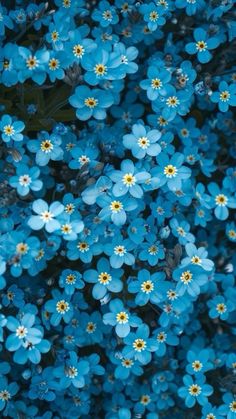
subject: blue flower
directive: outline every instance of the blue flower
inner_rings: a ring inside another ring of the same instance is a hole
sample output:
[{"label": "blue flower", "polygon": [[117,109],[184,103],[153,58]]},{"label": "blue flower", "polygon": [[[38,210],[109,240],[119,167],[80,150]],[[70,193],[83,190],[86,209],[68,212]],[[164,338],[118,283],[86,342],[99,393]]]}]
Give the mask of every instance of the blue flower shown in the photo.
[{"label": "blue flower", "polygon": [[110,255],[110,261],[111,267],[116,269],[121,267],[124,264],[128,265],[132,265],[136,262],[135,261],[134,255],[130,252],[134,249],[134,244],[128,239],[124,239],[121,234],[117,234],[110,243],[106,243],[104,246],[104,251],[109,257]]},{"label": "blue flower", "polygon": [[134,157],[138,159],[144,158],[146,154],[150,156],[157,156],[161,151],[160,145],[155,143],[161,138],[161,133],[157,130],[149,130],[149,127],[146,127],[141,124],[136,124],[132,126],[132,134],[126,134],[123,138],[123,143],[126,148],[131,150]]},{"label": "blue flower", "polygon": [[229,84],[225,81],[221,81],[219,85],[219,91],[217,92],[213,92],[211,96],[210,95],[210,100],[214,103],[218,103],[218,106],[221,112],[227,112],[229,108],[229,106],[236,106],[236,85],[232,84],[228,85]]},{"label": "blue flower", "polygon": [[9,115],[6,114],[2,116],[0,123],[0,129],[2,133],[1,136],[3,141],[7,143],[11,140],[18,141],[22,141],[23,139],[23,134],[20,133],[25,129],[25,124],[21,121],[16,121]]},{"label": "blue flower", "polygon": [[180,221],[176,218],[172,218],[170,221],[170,226],[172,230],[172,234],[176,237],[177,237],[180,244],[184,245],[188,243],[188,242],[192,243],[196,240],[195,239],[194,235],[189,232],[190,228],[190,226],[188,222],[184,221]]},{"label": "blue flower", "polygon": [[119,198],[119,199],[113,196],[109,196],[104,194],[97,197],[96,202],[103,209],[97,214],[101,219],[107,221],[111,220],[116,226],[120,226],[126,224],[127,216],[126,211],[128,212],[133,210],[137,208],[137,203],[135,199],[127,196]]},{"label": "blue flower", "polygon": [[42,131],[38,139],[39,140],[32,140],[27,143],[27,148],[32,152],[37,154],[35,159],[36,163],[40,166],[46,166],[50,160],[55,161],[61,160],[63,155],[63,151],[60,146],[62,141],[60,136],[54,134],[50,135],[46,131]]},{"label": "blue flower", "polygon": [[38,191],[42,189],[43,185],[42,181],[37,179],[39,177],[40,173],[40,172],[39,168],[35,166],[30,168],[26,165],[22,164],[18,164],[16,168],[16,175],[11,177],[10,176],[9,182],[11,186],[16,188],[19,195],[24,196],[28,194],[30,190],[34,191]]},{"label": "blue flower", "polygon": [[229,300],[226,300],[223,296],[219,295],[218,295],[208,302],[207,304],[210,309],[209,314],[210,317],[214,319],[219,317],[222,320],[226,320],[228,317],[230,312],[234,311],[235,309],[235,304]]},{"label": "blue flower", "polygon": [[142,80],[140,83],[141,88],[142,88],[147,91],[147,97],[152,101],[156,100],[157,99],[159,95],[164,95],[166,92],[166,88],[170,87],[168,83],[171,79],[171,72],[160,66],[157,67],[153,65],[149,67],[148,66],[148,71],[147,73],[148,79]]},{"label": "blue flower", "polygon": [[56,397],[54,389],[56,384],[52,377],[53,372],[53,368],[52,367],[48,367],[43,370],[41,374],[37,375],[34,375],[31,380],[30,388],[28,394],[29,398],[32,400],[41,399],[39,400],[44,400],[48,402],[54,401]]},{"label": "blue flower", "polygon": [[193,407],[196,403],[196,402],[203,406],[208,402],[207,396],[210,396],[213,392],[213,387],[207,384],[205,384],[206,379],[204,375],[200,375],[195,379],[188,375],[183,376],[183,381],[185,385],[184,387],[179,388],[178,393],[178,394],[181,398],[185,399],[185,405],[189,408]]},{"label": "blue flower", "polygon": [[198,375],[210,370],[213,369],[213,364],[209,360],[210,355],[210,351],[206,349],[202,349],[204,350],[196,351],[195,352],[192,350],[188,351],[187,356],[188,365],[186,367],[187,374],[199,376]]},{"label": "blue flower", "polygon": [[214,264],[211,260],[206,258],[208,254],[204,247],[196,248],[195,244],[190,243],[188,243],[184,246],[187,254],[189,256],[181,260],[181,266],[185,266],[193,264],[194,265],[201,266],[204,270],[208,271],[212,271],[213,267],[214,269]]},{"label": "blue flower", "polygon": [[173,277],[177,282],[176,289],[177,293],[181,296],[187,292],[190,296],[196,297],[200,292],[200,287],[205,284],[207,283],[208,278],[206,274],[202,268],[195,265],[194,267],[187,266],[176,268],[173,272]]},{"label": "blue flower", "polygon": [[75,291],[77,289],[82,289],[84,286],[84,282],[81,280],[82,276],[79,272],[68,269],[66,269],[62,271],[62,272],[59,279],[59,283],[60,287],[64,288],[66,294],[68,295],[72,295]]},{"label": "blue flower", "polygon": [[150,179],[150,174],[145,171],[138,171],[134,164],[131,160],[123,160],[121,164],[121,170],[113,170],[108,174],[111,179],[115,184],[113,187],[112,191],[115,197],[119,197],[124,195],[128,193],[135,198],[141,198],[143,195],[143,190],[139,184],[144,183]]},{"label": "blue flower", "polygon": [[235,413],[236,407],[236,403],[235,396],[231,393],[228,392],[224,394],[223,397],[224,404],[219,407],[219,412],[224,418],[226,415],[227,419],[235,419],[236,415],[236,411]]},{"label": "blue flower", "polygon": [[95,299],[102,299],[106,295],[108,291],[116,293],[120,292],[122,290],[123,286],[122,282],[120,278],[123,272],[123,269],[111,269],[110,264],[107,259],[102,257],[99,260],[97,264],[97,270],[93,269],[86,270],[83,274],[83,277],[86,282],[95,284],[93,287],[92,294]]},{"label": "blue flower", "polygon": [[157,160],[158,166],[153,169],[153,175],[157,178],[158,182],[158,186],[160,187],[166,184],[170,190],[174,190],[181,189],[182,183],[185,179],[188,179],[191,175],[191,170],[187,167],[182,165],[184,161],[184,155],[180,153],[175,153],[170,159],[163,151],[158,157],[157,155]]},{"label": "blue flower", "polygon": [[132,374],[139,376],[142,375],[143,371],[142,367],[141,367],[139,362],[131,359],[130,358],[126,358],[121,355],[119,358],[114,357],[114,360],[111,361],[118,365],[115,369],[114,376],[115,374],[115,378],[122,380],[125,380]]},{"label": "blue flower", "polygon": [[175,4],[177,8],[184,9],[182,8],[186,9],[186,13],[188,16],[192,16],[196,14],[197,12],[199,13],[204,9],[206,5],[204,0],[197,0],[193,2],[191,2],[187,0],[176,0],[176,2]]},{"label": "blue flower", "polygon": [[166,21],[163,15],[166,11],[162,8],[157,6],[153,3],[148,3],[150,4],[145,4],[141,5],[140,10],[140,11],[144,16],[144,21],[148,23],[148,27],[150,31],[154,31],[156,30],[158,26],[162,26],[164,25]]},{"label": "blue flower", "polygon": [[104,91],[100,89],[94,89],[90,90],[87,86],[80,86],[76,88],[76,89],[74,94],[69,98],[69,102],[73,107],[77,108],[76,113],[77,118],[83,121],[88,120],[92,115],[95,119],[102,120],[106,118],[106,109],[112,105],[114,101],[113,97],[109,91]]},{"label": "blue flower", "polygon": [[160,241],[156,240],[156,236],[153,234],[148,234],[146,238],[147,242],[142,243],[140,247],[141,247],[141,250],[139,254],[139,259],[142,261],[147,261],[150,266],[155,266],[161,258],[161,260],[163,260],[165,256],[164,246],[162,245]]},{"label": "blue flower", "polygon": [[15,382],[8,384],[8,382],[7,378],[3,377],[0,377],[0,393],[1,397],[0,398],[0,411],[1,411],[5,408],[6,404],[8,404],[10,399],[15,396],[19,389],[19,387],[17,383]]},{"label": "blue flower", "polygon": [[116,8],[109,3],[109,2],[105,0],[101,0],[103,1],[100,1],[98,6],[92,14],[92,19],[98,22],[99,22],[102,27],[108,27],[106,26],[117,24],[119,19],[117,14],[116,12]]},{"label": "blue flower", "polygon": [[20,45],[19,50],[19,54],[23,59],[24,63],[19,72],[19,82],[24,83],[29,77],[38,84],[41,85],[43,84],[45,80],[47,75],[46,70],[46,66],[48,63],[50,55],[48,50],[45,48],[35,52],[35,54],[29,49]]},{"label": "blue flower", "polygon": [[57,78],[58,79],[61,80],[65,77],[65,73],[64,69],[67,67],[67,63],[68,57],[65,51],[54,51],[52,52],[51,52],[49,57],[47,71],[51,82],[55,82]]},{"label": "blue flower", "polygon": [[64,293],[61,294],[57,288],[52,291],[52,295],[53,299],[48,300],[45,305],[45,309],[50,313],[52,313],[50,317],[50,323],[54,326],[58,326],[60,323],[62,319],[66,322],[64,323],[69,323],[73,315],[73,306],[70,302],[70,296]]},{"label": "blue flower", "polygon": [[119,79],[125,76],[119,69],[120,63],[120,57],[119,53],[114,53],[112,57],[109,52],[103,49],[97,49],[94,53],[86,56],[83,60],[82,65],[86,72],[84,76],[85,81],[92,86],[99,84],[103,80],[108,80]]},{"label": "blue flower", "polygon": [[137,327],[142,323],[141,319],[140,319],[134,315],[130,314],[130,312],[125,308],[123,303],[122,301],[118,299],[113,299],[109,304],[109,306],[110,312],[107,313],[103,315],[103,322],[104,324],[108,324],[112,326],[115,326],[115,331],[118,336],[122,338],[126,337],[130,332],[130,327]]},{"label": "blue flower", "polygon": [[212,201],[212,207],[214,207],[214,213],[217,219],[222,220],[224,220],[228,218],[229,214],[228,206],[230,208],[236,208],[236,198],[232,197],[231,196],[228,192],[228,191],[221,190],[219,186],[214,182],[210,182],[212,183],[208,184],[208,189],[213,198]]},{"label": "blue flower", "polygon": [[0,35],[2,38],[5,34],[5,27],[11,29],[13,29],[14,26],[12,20],[8,15],[7,13],[7,9],[1,5],[0,6],[0,17],[1,15],[0,24]]},{"label": "blue flower", "polygon": [[210,37],[209,37],[207,33],[204,29],[200,28],[198,28],[194,30],[194,34],[193,35],[196,42],[192,42],[187,44],[185,47],[185,49],[187,53],[192,55],[197,54],[198,61],[201,63],[206,63],[210,61],[212,57],[212,54],[208,51],[217,48],[220,42],[218,38],[216,36]]},{"label": "blue flower", "polygon": [[233,242],[236,242],[236,226],[234,222],[233,222],[226,224],[226,234],[229,240]]},{"label": "blue flower", "polygon": [[135,302],[138,305],[142,306],[148,303],[149,300],[152,303],[157,304],[164,300],[167,291],[170,285],[164,280],[166,275],[162,272],[157,272],[152,275],[151,276],[149,271],[145,269],[141,269],[138,273],[138,277],[137,280],[133,280],[133,278],[129,281],[128,286],[128,291],[131,293],[136,293]]},{"label": "blue flower", "polygon": [[83,360],[79,360],[75,352],[71,351],[67,360],[66,358],[65,364],[54,369],[53,373],[54,377],[59,378],[59,384],[61,389],[65,389],[71,386],[71,385],[77,388],[81,388],[85,386],[85,376],[89,371],[89,363]]},{"label": "blue flower", "polygon": [[23,347],[24,349],[31,345],[32,346],[39,343],[42,339],[43,335],[42,331],[35,327],[32,327],[36,320],[34,315],[30,313],[26,313],[20,321],[15,318],[11,316],[8,317],[6,327],[13,333],[8,336],[5,343],[6,347],[9,351],[16,351]]},{"label": "blue flower", "polygon": [[58,216],[64,211],[64,206],[58,201],[53,202],[50,206],[42,199],[37,199],[39,200],[34,201],[32,207],[33,211],[39,215],[32,215],[28,221],[28,225],[34,230],[39,230],[45,227],[46,231],[50,233],[60,228],[60,222],[54,218]]},{"label": "blue flower", "polygon": [[89,28],[85,25],[83,25],[71,31],[69,31],[68,35],[69,39],[64,43],[64,47],[68,54],[69,62],[72,63],[82,63],[84,59],[87,55],[92,53],[96,48],[97,46],[95,42],[91,39],[85,37],[89,34]]},{"label": "blue flower", "polygon": [[143,365],[148,364],[151,360],[152,357],[151,352],[155,351],[158,344],[155,345],[149,337],[149,327],[145,324],[140,325],[137,330],[138,331],[129,333],[124,339],[125,346],[122,352],[123,356],[129,358],[137,360]]}]

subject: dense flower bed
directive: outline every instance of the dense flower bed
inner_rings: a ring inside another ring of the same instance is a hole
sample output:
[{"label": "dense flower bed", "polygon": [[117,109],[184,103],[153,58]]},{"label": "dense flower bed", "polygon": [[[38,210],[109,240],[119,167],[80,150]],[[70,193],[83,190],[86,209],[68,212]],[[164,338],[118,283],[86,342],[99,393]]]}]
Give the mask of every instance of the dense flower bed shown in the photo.
[{"label": "dense flower bed", "polygon": [[236,102],[236,25],[235,0],[209,1],[205,0],[88,0],[58,0],[40,3],[17,0],[0,4],[0,81],[1,85],[0,122],[1,152],[0,197],[0,409],[2,417],[48,419],[99,418],[114,419],[147,418],[236,419],[236,291],[235,287],[236,127],[233,112]]}]

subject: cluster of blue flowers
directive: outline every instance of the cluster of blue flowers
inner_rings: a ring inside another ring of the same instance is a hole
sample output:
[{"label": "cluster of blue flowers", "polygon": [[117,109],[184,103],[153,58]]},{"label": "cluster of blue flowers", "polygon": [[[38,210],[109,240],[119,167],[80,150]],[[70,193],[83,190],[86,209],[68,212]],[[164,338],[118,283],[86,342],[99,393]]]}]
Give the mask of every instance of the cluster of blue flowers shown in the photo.
[{"label": "cluster of blue flowers", "polygon": [[236,285],[236,245],[236,125],[233,113],[236,106],[236,39],[235,0],[210,1],[202,0],[57,0],[41,3],[19,0],[0,4],[0,78],[2,97],[0,107],[0,416],[15,419],[75,419],[79,418],[118,419],[144,418],[151,419],[236,419]]}]

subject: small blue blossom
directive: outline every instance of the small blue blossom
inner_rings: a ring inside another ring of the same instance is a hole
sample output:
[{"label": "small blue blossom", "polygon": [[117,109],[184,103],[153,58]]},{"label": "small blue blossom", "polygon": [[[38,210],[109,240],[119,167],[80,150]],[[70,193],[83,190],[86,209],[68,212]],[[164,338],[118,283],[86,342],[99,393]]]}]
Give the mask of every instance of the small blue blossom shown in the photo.
[{"label": "small blue blossom", "polygon": [[0,122],[0,129],[2,133],[1,136],[3,141],[7,143],[11,140],[18,141],[22,141],[23,139],[23,134],[20,133],[25,129],[25,124],[21,121],[16,121],[12,119],[10,115],[3,115]]}]

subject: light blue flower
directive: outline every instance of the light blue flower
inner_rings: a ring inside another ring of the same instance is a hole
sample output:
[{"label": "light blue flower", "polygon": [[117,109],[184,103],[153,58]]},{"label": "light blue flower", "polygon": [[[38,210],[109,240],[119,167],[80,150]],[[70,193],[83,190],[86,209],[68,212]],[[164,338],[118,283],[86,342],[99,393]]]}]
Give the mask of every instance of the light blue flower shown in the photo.
[{"label": "light blue flower", "polygon": [[34,215],[30,217],[28,221],[28,225],[34,230],[39,230],[45,227],[46,231],[50,233],[60,228],[60,222],[54,218],[58,216],[64,211],[64,206],[58,201],[53,202],[50,206],[42,199],[37,199],[39,200],[34,201],[32,207],[33,211],[39,215]]}]

